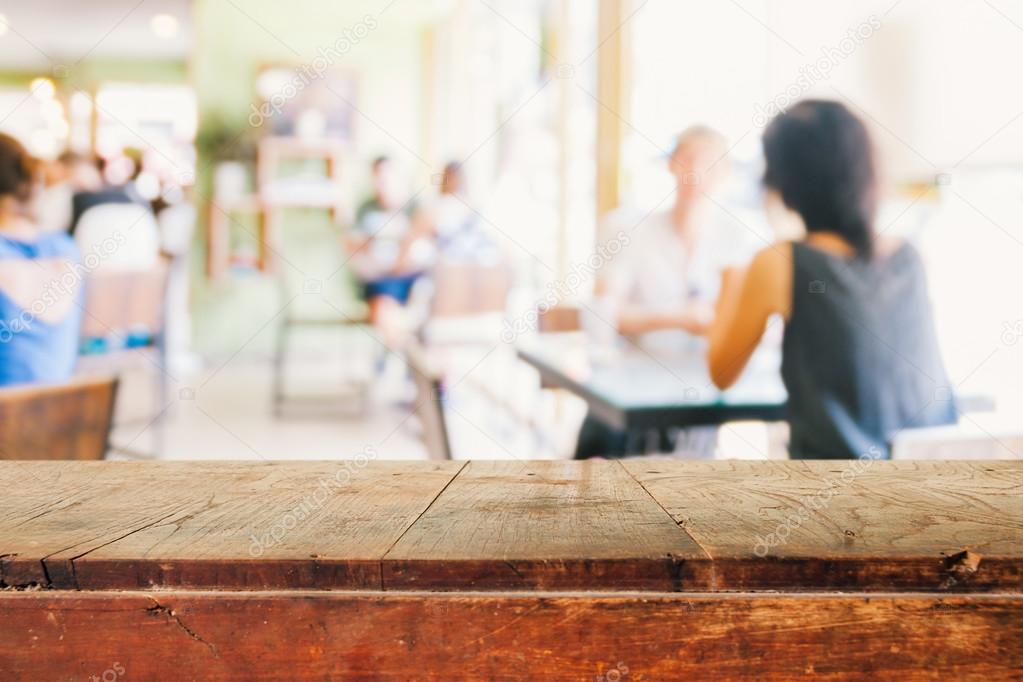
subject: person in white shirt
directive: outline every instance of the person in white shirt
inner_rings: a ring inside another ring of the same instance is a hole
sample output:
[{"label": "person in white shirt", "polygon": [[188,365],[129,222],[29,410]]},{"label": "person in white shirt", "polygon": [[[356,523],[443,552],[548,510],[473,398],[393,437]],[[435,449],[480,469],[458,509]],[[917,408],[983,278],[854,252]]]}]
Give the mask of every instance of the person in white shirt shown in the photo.
[{"label": "person in white shirt", "polygon": [[[624,231],[631,241],[607,266],[597,284],[597,295],[604,307],[613,312],[618,332],[647,348],[684,344],[687,336],[703,336],[709,329],[724,269],[745,264],[760,245],[755,235],[715,196],[729,174],[728,148],[724,136],[707,126],[695,126],[682,131],[668,160],[668,170],[674,177],[676,188],[673,207],[644,217],[634,211],[618,210],[606,219],[607,234]],[[651,442],[648,433],[632,434],[614,430],[588,415],[579,437],[575,458],[642,454],[635,449]],[[713,451],[716,429],[691,429],[694,443],[682,445],[689,450]],[[658,450],[675,450],[678,434],[658,434]]]},{"label": "person in white shirt", "polygon": [[759,245],[742,223],[714,197],[729,173],[726,141],[720,133],[703,126],[694,126],[679,135],[675,148],[668,161],[668,168],[676,182],[675,202],[670,209],[653,213],[637,222],[622,212],[613,213],[607,222],[629,234],[631,242],[607,267],[607,273],[598,284],[598,295],[609,301],[616,312],[618,331],[624,335],[638,337],[662,330],[680,330],[694,334],[704,334],[708,328],[723,272],[727,268],[745,264]]}]

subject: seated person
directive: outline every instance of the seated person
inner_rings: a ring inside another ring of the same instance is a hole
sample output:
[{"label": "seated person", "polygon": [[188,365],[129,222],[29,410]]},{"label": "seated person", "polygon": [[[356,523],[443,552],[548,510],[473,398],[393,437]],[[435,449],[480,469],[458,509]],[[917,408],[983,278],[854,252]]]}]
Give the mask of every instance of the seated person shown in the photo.
[{"label": "seated person", "polygon": [[[632,218],[615,221],[631,242],[606,266],[608,271],[598,283],[597,293],[614,313],[620,333],[648,346],[685,343],[684,333],[701,336],[708,327],[724,268],[747,260],[755,252],[754,236],[711,199],[728,175],[727,145],[722,134],[703,126],[695,126],[681,133],[667,165],[676,185],[673,207],[650,214],[638,223]],[[641,454],[650,434],[617,432],[588,416],[579,437],[576,458]],[[658,450],[671,451],[678,445],[691,454],[711,455],[716,441],[716,429],[691,429],[683,434],[658,433]],[[675,443],[680,434],[692,442]]]},{"label": "seated person", "polygon": [[[90,184],[76,191],[72,199],[71,217],[68,231],[74,235],[83,216],[90,209],[97,206],[109,204],[135,204],[151,211],[151,206],[137,191],[133,183],[141,171],[141,163],[137,152],[128,150],[123,157],[110,161],[100,161],[100,173],[98,186],[80,167],[76,171],[77,177],[88,178]],[[77,169],[80,160],[75,160]],[[103,185],[104,178],[109,184]]]},{"label": "seated person", "polygon": [[355,223],[347,242],[354,272],[362,284],[364,297],[370,308],[370,321],[375,326],[383,328],[390,341],[394,341],[394,319],[396,310],[407,303],[413,285],[420,273],[416,268],[406,268],[401,257],[404,243],[410,231],[411,213],[407,202],[402,202],[396,171],[391,160],[384,155],[374,160],[372,166],[372,195],[361,204],[357,211]]},{"label": "seated person", "polygon": [[29,213],[37,178],[36,164],[21,145],[11,137],[0,134],[0,345],[0,386],[36,383],[58,383],[70,379],[76,362],[81,318],[80,299],[83,275],[78,250],[67,233],[43,233]]},{"label": "seated person", "polygon": [[755,252],[751,234],[711,200],[729,174],[726,141],[720,133],[703,126],[694,126],[681,133],[667,165],[676,186],[672,208],[647,215],[638,225],[627,219],[617,226],[629,235],[631,242],[609,265],[608,274],[599,281],[597,294],[609,300],[616,312],[618,329],[621,334],[638,338],[660,330],[679,330],[698,335],[705,333],[710,321],[723,270],[727,267],[746,262]]},{"label": "seated person", "polygon": [[133,203],[106,203],[91,207],[82,215],[74,235],[74,239],[86,262],[92,271],[100,273],[117,272],[149,272],[159,263],[161,252],[161,240],[159,224],[151,209]]},{"label": "seated person", "polygon": [[[134,180],[139,177],[141,166],[138,152],[126,150],[125,155],[106,163],[105,176],[113,184],[88,187],[74,194],[72,205],[72,220],[70,230],[86,263],[100,256],[94,269],[101,272],[124,271],[149,271],[157,264],[160,254],[160,231],[151,205],[137,191]],[[78,175],[84,178],[89,176],[80,162]]]},{"label": "seated person", "polygon": [[789,395],[790,457],[797,459],[888,458],[891,439],[901,429],[955,423],[956,409],[936,339],[923,264],[915,249],[906,243],[878,241],[874,232],[878,187],[873,149],[866,128],[842,103],[805,100],[774,119],[762,138],[766,160],[765,184],[775,198],[801,217],[807,233],[804,240],[776,244],[759,252],[747,269],[727,272],[709,336],[708,362],[713,381],[722,389],[736,381],[764,332],[768,319],[777,314],[785,320],[781,372]]},{"label": "seated person", "polygon": [[91,157],[68,151],[60,155],[56,160],[45,165],[44,176],[44,186],[37,196],[35,211],[37,222],[42,230],[49,232],[58,231],[69,231],[72,219],[72,203],[75,195],[84,192],[94,192],[100,190],[103,184],[99,169]]},{"label": "seated person", "polygon": [[418,212],[416,224],[419,232],[425,231],[428,237],[432,238],[437,258],[452,261],[476,261],[492,252],[495,247],[486,231],[482,228],[480,216],[473,207],[468,194],[468,183],[463,163],[452,161],[444,166],[438,195]]},{"label": "seated person", "polygon": [[452,160],[444,166],[438,194],[416,209],[413,216],[412,227],[402,246],[400,260],[406,269],[416,268],[420,271],[426,271],[441,263],[456,264],[492,264],[503,260],[503,254],[482,225],[482,218],[469,198],[467,178],[462,163]]}]

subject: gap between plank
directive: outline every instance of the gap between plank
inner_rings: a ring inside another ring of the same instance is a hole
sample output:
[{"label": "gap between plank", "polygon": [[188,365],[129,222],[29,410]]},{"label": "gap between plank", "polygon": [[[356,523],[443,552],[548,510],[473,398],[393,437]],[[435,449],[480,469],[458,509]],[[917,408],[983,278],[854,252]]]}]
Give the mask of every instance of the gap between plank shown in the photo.
[{"label": "gap between plank", "polygon": [[654,502],[667,516],[671,521],[677,527],[692,540],[695,545],[703,552],[708,560],[713,561],[713,557],[707,549],[698,541],[696,537],[685,528],[679,524],[650,491],[624,465],[623,461],[619,459],[617,462],[621,468]]},{"label": "gap between plank", "polygon": [[384,568],[383,564],[387,556],[407,533],[411,530],[447,489],[461,474],[464,470],[472,461],[467,459],[462,465],[452,476],[449,480],[415,519],[398,537],[384,553],[379,561],[381,591],[385,591],[384,580]]},{"label": "gap between plank", "polygon": [[[76,568],[73,562],[97,550],[124,539],[134,534],[150,528],[181,512],[182,508],[179,508],[169,514],[150,522],[123,535],[90,548],[81,554],[71,557],[67,560],[71,570],[71,575],[74,582],[74,590],[80,590],[77,580]],[[91,540],[87,540],[49,554],[40,559],[45,574],[52,587],[49,569],[46,562],[56,556]]]}]

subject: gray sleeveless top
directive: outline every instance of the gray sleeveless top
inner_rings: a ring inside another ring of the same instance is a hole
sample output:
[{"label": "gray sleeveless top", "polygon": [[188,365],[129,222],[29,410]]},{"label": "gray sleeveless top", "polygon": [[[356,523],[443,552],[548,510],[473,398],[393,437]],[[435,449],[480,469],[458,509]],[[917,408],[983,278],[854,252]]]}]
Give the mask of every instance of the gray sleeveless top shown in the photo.
[{"label": "gray sleeveless top", "polygon": [[851,459],[861,457],[888,458],[891,439],[901,429],[954,423],[957,415],[951,386],[938,350],[923,264],[916,250],[907,243],[891,254],[868,261],[843,258],[795,241],[792,245],[794,273],[792,311],[784,332],[782,374],[789,396],[788,409],[791,431],[790,456],[795,459]]}]

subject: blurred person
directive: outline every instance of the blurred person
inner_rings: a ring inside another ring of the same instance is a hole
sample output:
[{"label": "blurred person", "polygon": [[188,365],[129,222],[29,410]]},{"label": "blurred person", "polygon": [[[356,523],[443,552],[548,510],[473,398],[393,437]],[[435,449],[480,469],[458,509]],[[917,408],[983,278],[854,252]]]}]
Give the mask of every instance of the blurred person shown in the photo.
[{"label": "blurred person", "polygon": [[715,204],[714,195],[722,187],[730,172],[727,143],[723,135],[706,126],[693,126],[680,134],[666,165],[675,183],[674,203],[670,209],[649,214],[636,226],[616,215],[608,222],[618,222],[629,234],[631,242],[608,266],[608,272],[598,283],[598,295],[613,308],[619,333],[627,336],[642,337],[661,330],[680,330],[696,335],[704,335],[710,322],[723,270],[749,260],[756,250],[751,234]]},{"label": "blurred person", "polygon": [[782,375],[788,394],[791,458],[889,458],[891,438],[902,429],[955,423],[957,411],[936,339],[924,268],[917,251],[907,242],[877,239],[874,227],[879,192],[873,145],[864,124],[841,103],[808,99],[772,120],[762,139],[767,168],[763,179],[772,200],[778,200],[802,218],[807,235],[801,240],[782,242],[758,252],[748,268],[727,271],[709,337],[708,364],[714,383],[723,389],[736,382],[772,315],[785,320],[782,354]]},{"label": "blurred person", "polygon": [[98,160],[90,155],[67,151],[58,156],[57,162],[62,170],[62,177],[74,192],[97,191],[103,187],[103,179]]},{"label": "blurred person", "polygon": [[[722,275],[727,268],[747,261],[755,251],[755,236],[720,206],[714,197],[728,178],[730,167],[725,136],[710,127],[698,125],[682,131],[666,163],[676,185],[672,208],[655,212],[636,222],[630,212],[615,212],[607,220],[609,234],[619,229],[629,235],[630,242],[607,266],[596,287],[597,304],[608,309],[608,315],[616,320],[617,331],[652,351],[687,343],[686,336],[701,336],[708,330]],[[588,415],[581,428],[575,456],[578,460],[593,456],[621,456],[644,453],[636,449],[648,447],[652,435],[658,451],[683,451],[691,455],[710,456],[716,445],[716,428],[703,428],[662,430],[656,434],[619,431]]]},{"label": "blurred person", "polygon": [[0,133],[0,386],[34,383],[52,383],[66,381],[71,377],[77,357],[81,316],[80,303],[82,270],[80,255],[73,240],[64,232],[43,232],[31,215],[31,206],[40,182],[38,164],[15,139]]},{"label": "blurred person", "polygon": [[499,254],[489,236],[480,224],[480,216],[473,207],[468,190],[468,182],[464,166],[460,161],[450,161],[444,167],[437,196],[416,211],[412,231],[404,246],[402,257],[403,263],[431,264],[442,259],[453,261],[470,262],[492,259]]},{"label": "blurred person", "polygon": [[100,159],[96,161],[99,178],[98,184],[83,168],[78,167],[78,178],[89,181],[87,185],[77,190],[72,198],[72,213],[68,230],[74,235],[83,216],[91,208],[107,204],[136,204],[151,210],[149,203],[135,189],[132,183],[142,170],[139,154],[132,150],[126,150],[122,156],[110,160]]},{"label": "blurred person", "polygon": [[396,168],[388,156],[380,156],[371,163],[371,194],[357,209],[354,226],[347,240],[347,245],[354,271],[362,284],[363,296],[369,306],[371,323],[382,330],[388,343],[398,343],[397,317],[401,307],[407,303],[412,288],[421,271],[402,258],[403,247],[411,231],[412,203],[405,200]]},{"label": "blurred person", "polygon": [[109,183],[95,190],[88,189],[75,194],[72,203],[72,220],[70,231],[82,253],[94,252],[111,238],[118,244],[118,248],[103,259],[98,268],[105,271],[147,271],[155,265],[160,256],[160,228],[151,204],[137,190],[134,183],[142,171],[140,152],[127,148],[122,156],[102,162],[102,175]]},{"label": "blurred person", "polygon": [[69,231],[72,221],[72,205],[75,194],[82,192],[95,192],[103,187],[102,177],[94,161],[87,156],[68,151],[62,154],[54,161],[45,164],[43,171],[44,181],[42,190],[37,194],[34,211],[40,228],[45,231]]}]

